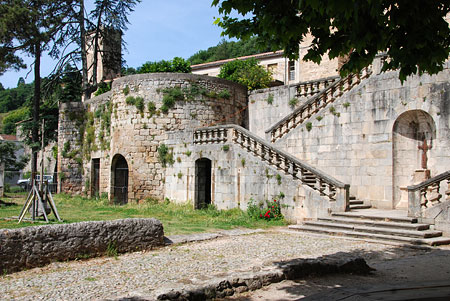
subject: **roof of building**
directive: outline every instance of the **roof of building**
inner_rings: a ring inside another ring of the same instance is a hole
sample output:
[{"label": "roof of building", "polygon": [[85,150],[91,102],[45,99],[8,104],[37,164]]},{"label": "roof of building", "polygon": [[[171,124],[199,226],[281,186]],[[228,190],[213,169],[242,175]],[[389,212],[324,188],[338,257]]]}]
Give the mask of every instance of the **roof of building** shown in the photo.
[{"label": "roof of building", "polygon": [[0,140],[7,141],[16,141],[18,140],[16,136],[14,135],[12,135],[0,134]]},{"label": "roof of building", "polygon": [[250,58],[254,58],[259,59],[277,57],[282,56],[284,52],[283,50],[278,50],[280,51],[271,52],[267,52],[253,55],[245,56],[234,58],[222,60],[211,62],[194,65],[191,66],[192,70],[198,70],[213,67],[220,66],[228,62],[235,60],[245,60]]}]

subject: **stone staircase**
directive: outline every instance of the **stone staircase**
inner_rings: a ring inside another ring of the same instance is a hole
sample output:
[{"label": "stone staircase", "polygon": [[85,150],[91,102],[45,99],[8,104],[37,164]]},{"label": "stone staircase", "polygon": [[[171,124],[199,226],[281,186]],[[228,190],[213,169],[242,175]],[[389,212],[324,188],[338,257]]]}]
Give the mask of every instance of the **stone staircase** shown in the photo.
[{"label": "stone staircase", "polygon": [[[304,122],[331,104],[337,99],[361,83],[361,81],[369,77],[372,73],[372,67],[367,67],[362,69],[360,73],[350,74],[346,77],[338,80],[334,79],[325,81],[324,88],[320,91],[310,88],[306,88],[301,85],[298,88],[296,97],[311,96],[306,102],[272,126],[266,131],[266,139],[273,143],[280,139]],[[310,94],[309,91],[313,91]]]},{"label": "stone staircase", "polygon": [[437,245],[450,244],[450,237],[443,237],[441,231],[432,230],[432,225],[418,223],[416,218],[401,216],[382,216],[382,210],[358,210],[347,212],[333,213],[328,217],[322,217],[315,220],[306,220],[300,225],[293,225],[289,226],[290,229],[307,232],[319,233],[337,236],[345,236],[365,239],[385,241],[411,245],[426,245],[433,246]]},{"label": "stone staircase", "polygon": [[356,197],[352,196],[350,196],[349,201],[349,210],[364,209],[370,209],[371,207],[371,205],[365,205],[363,201],[357,200],[356,201]]}]

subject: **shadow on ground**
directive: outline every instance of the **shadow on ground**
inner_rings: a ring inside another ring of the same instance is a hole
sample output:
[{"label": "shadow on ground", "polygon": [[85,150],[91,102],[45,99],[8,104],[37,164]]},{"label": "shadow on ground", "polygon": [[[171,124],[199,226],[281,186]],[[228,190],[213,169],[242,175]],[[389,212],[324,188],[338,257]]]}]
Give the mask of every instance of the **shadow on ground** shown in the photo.
[{"label": "shadow on ground", "polygon": [[[252,292],[226,298],[226,300],[296,300],[301,299],[310,301],[323,300],[450,300],[450,249],[424,248],[417,249],[405,246],[393,246],[383,251],[370,251],[359,249],[349,252],[341,252],[317,258],[322,262],[333,260],[350,260],[356,258],[363,258],[374,271],[353,270],[350,266],[348,270],[328,271],[322,269],[300,271],[290,279],[279,283],[275,283]],[[299,259],[295,259],[287,262],[273,262],[277,266],[282,267]]]}]

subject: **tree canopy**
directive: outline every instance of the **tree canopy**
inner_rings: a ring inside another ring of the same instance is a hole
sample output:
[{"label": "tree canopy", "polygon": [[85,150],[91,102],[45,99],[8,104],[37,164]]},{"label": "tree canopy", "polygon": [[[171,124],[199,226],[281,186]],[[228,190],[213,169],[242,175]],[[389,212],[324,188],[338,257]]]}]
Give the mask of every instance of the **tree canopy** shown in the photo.
[{"label": "tree canopy", "polygon": [[19,146],[12,142],[6,141],[0,141],[0,164],[3,163],[5,164],[5,170],[11,171],[12,170],[20,170],[24,168],[28,160],[28,158],[24,156],[23,156],[19,158],[16,157],[16,152],[19,148]]},{"label": "tree canopy", "polygon": [[[370,64],[379,52],[386,52],[390,59],[383,65],[383,70],[399,69],[401,81],[411,74],[426,72],[433,75],[443,69],[443,64],[450,54],[450,33],[449,24],[443,19],[450,11],[450,2],[446,0],[432,0],[424,2],[420,0],[372,0],[368,1],[350,0],[252,0],[213,0],[212,4],[217,6],[223,17],[216,22],[224,29],[223,34],[240,39],[245,39],[256,35],[259,44],[265,44],[273,50],[284,49],[285,55],[292,59],[297,59],[299,55],[299,45],[309,33],[314,37],[304,59],[319,63],[323,55],[327,54],[331,58],[349,55],[349,61],[341,68],[341,73],[355,72]],[[239,18],[232,16],[235,12],[241,15]]]},{"label": "tree canopy", "polygon": [[263,66],[259,65],[257,60],[253,58],[246,60],[234,60],[224,64],[220,69],[218,77],[233,81],[241,84],[245,86],[250,90],[258,89],[267,87],[273,79],[269,71],[266,70]]},{"label": "tree canopy", "polygon": [[171,60],[163,60],[155,62],[147,62],[142,65],[136,69],[132,68],[128,68],[124,70],[124,75],[150,73],[163,72],[186,73],[190,73],[191,71],[190,63],[182,58],[180,57],[176,57]]}]

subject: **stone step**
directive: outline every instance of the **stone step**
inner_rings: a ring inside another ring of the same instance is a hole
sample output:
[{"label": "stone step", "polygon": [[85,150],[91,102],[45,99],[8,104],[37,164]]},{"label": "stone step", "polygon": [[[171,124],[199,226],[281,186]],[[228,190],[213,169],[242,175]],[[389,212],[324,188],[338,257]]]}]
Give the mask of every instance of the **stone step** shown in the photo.
[{"label": "stone step", "polygon": [[408,244],[413,245],[427,245],[434,246],[439,245],[450,244],[450,237],[444,237],[422,238],[415,238],[400,236],[381,234],[351,231],[347,230],[336,230],[338,229],[320,227],[303,225],[292,225],[288,227],[294,230],[317,233],[320,233],[337,236],[345,236],[368,239],[373,239],[377,240]]},{"label": "stone step", "polygon": [[408,217],[394,216],[388,217],[367,215],[359,213],[360,212],[337,212],[330,214],[334,217],[345,217],[361,219],[362,219],[384,221],[390,222],[388,221],[398,222],[413,223],[417,223],[417,218]]},{"label": "stone step", "polygon": [[358,232],[370,233],[388,235],[408,237],[415,238],[427,238],[443,236],[441,231],[427,230],[417,230],[401,229],[393,227],[382,227],[362,225],[357,225],[346,223],[341,223],[322,221],[304,221],[303,225],[315,227],[320,227],[330,229],[339,229]]},{"label": "stone step", "polygon": [[371,207],[371,205],[366,205],[354,204],[350,203],[349,208],[350,210],[361,209],[370,209]]},{"label": "stone step", "polygon": [[380,227],[384,227],[401,229],[414,230],[418,231],[421,230],[428,230],[431,226],[428,224],[423,224],[415,223],[401,222],[381,221],[366,219],[361,219],[345,217],[324,217],[317,220],[322,221],[337,223],[344,223],[356,225],[362,225]]},{"label": "stone step", "polygon": [[352,205],[360,205],[364,204],[364,202],[360,200],[351,200],[350,198],[349,204]]}]

